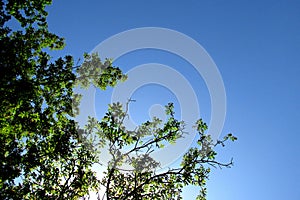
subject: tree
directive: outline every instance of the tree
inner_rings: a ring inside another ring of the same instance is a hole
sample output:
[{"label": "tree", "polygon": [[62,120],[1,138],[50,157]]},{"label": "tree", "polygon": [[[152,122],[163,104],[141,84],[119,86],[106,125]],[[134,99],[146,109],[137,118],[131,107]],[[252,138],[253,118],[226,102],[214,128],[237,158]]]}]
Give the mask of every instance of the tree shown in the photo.
[{"label": "tree", "polygon": [[[170,118],[165,122],[155,118],[142,124],[134,131],[126,130],[123,124],[123,120],[127,113],[119,103],[111,104],[105,117],[101,120],[90,118],[85,128],[80,128],[74,118],[79,112],[78,107],[80,100],[80,95],[73,93],[76,86],[86,88],[91,85],[104,90],[109,86],[115,86],[118,82],[126,80],[126,75],[107,58],[103,63],[96,54],[90,55],[84,54],[84,63],[75,67],[72,56],[61,57],[54,60],[48,52],[64,48],[64,39],[49,32],[46,19],[47,13],[44,7],[51,4],[51,0],[27,0],[19,1],[9,0],[0,2],[0,43],[1,47],[0,58],[0,188],[0,199],[77,199],[81,197],[87,197],[91,190],[98,190],[101,185],[105,186],[107,199],[179,199],[182,186],[190,184],[199,185],[203,189],[198,199],[205,198],[205,184],[209,171],[205,164],[229,167],[233,163],[223,164],[215,161],[216,152],[212,149],[214,145],[223,144],[226,139],[237,139],[230,134],[215,144],[209,138],[204,132],[207,127],[200,119],[195,125],[199,133],[198,148],[192,148],[184,155],[181,166],[176,169],[170,169],[162,173],[158,173],[154,170],[160,164],[151,158],[151,152],[167,143],[172,143],[182,136],[185,124],[175,119],[172,103],[166,106],[166,112]],[[98,180],[95,173],[92,169],[93,164],[101,162],[97,150],[104,145],[108,145],[113,158],[107,168],[106,175],[103,180]],[[18,29],[10,27],[8,22],[13,19],[20,23]],[[132,170],[125,172],[120,168],[124,163],[132,166]],[[150,135],[154,136],[149,140],[142,139]],[[124,147],[132,149],[124,153]],[[98,140],[93,140],[93,136],[97,136]]]}]

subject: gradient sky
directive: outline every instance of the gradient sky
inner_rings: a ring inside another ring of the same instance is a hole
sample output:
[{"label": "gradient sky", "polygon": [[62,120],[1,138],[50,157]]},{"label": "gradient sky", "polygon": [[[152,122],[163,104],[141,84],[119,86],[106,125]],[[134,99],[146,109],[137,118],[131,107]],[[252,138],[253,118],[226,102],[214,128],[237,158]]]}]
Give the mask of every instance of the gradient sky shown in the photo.
[{"label": "gradient sky", "polygon": [[[67,47],[61,53],[73,55],[76,59],[82,56],[83,52],[89,52],[101,42],[111,36],[120,32],[135,28],[146,27],[160,27],[172,29],[184,33],[202,45],[210,55],[218,67],[223,79],[227,96],[227,111],[226,120],[222,135],[231,132],[238,137],[238,141],[218,150],[219,154],[219,160],[226,161],[233,157],[235,165],[230,169],[214,169],[208,182],[208,200],[220,199],[225,200],[263,200],[267,199],[278,200],[284,199],[295,200],[300,199],[300,128],[300,77],[300,1],[294,0],[247,0],[232,1],[218,0],[207,1],[199,0],[178,1],[162,0],[141,1],[136,0],[118,1],[114,0],[106,1],[92,0],[82,1],[66,0],[62,1],[54,0],[53,5],[49,7],[49,26],[52,31],[66,38]],[[181,65],[187,65],[184,61],[164,52],[158,52],[149,50],[126,55],[115,61],[125,72],[134,66],[145,63],[154,62],[167,64],[175,68]],[[132,107],[132,112],[142,112],[140,108],[145,108],[154,103],[163,103],[176,100],[168,91],[156,86],[141,88],[149,91],[158,90],[160,94],[165,94],[161,100],[152,95],[145,97],[149,101],[144,101],[140,91],[136,92],[134,98],[138,100]],[[185,71],[195,90],[200,101],[201,116],[207,121],[210,115],[210,108],[209,95],[201,77],[189,77],[190,71]],[[110,99],[109,92],[98,94],[104,104]],[[194,192],[190,188],[185,194],[185,200],[193,199]],[[136,120],[140,121],[144,120],[144,116],[140,115]]]}]

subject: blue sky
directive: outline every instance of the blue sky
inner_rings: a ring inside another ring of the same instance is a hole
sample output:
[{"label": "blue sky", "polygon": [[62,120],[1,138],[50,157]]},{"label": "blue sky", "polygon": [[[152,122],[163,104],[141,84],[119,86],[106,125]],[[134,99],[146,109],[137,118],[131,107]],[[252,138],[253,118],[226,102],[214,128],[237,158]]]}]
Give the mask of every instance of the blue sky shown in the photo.
[{"label": "blue sky", "polygon": [[[231,169],[213,170],[208,183],[208,200],[219,199],[229,200],[278,199],[300,199],[300,147],[299,143],[300,131],[298,127],[300,120],[300,55],[300,2],[296,0],[283,0],[273,1],[269,0],[235,1],[214,0],[210,1],[197,0],[181,1],[159,0],[143,1],[134,0],[120,1],[99,1],[95,0],[83,1],[66,1],[54,1],[52,6],[48,8],[49,12],[49,25],[51,30],[66,38],[67,45],[62,54],[72,54],[76,59],[82,56],[83,52],[89,52],[106,39],[120,32],[135,28],[148,27],[162,27],[178,31],[192,38],[204,47],[216,64],[223,79],[226,91],[227,101],[226,121],[223,129],[222,136],[229,132],[234,133],[238,138],[237,142],[229,144],[226,148],[219,149],[219,160],[226,161],[233,157],[235,164]],[[209,122],[211,113],[209,96],[204,80],[193,72],[193,68],[184,60],[166,52],[151,50],[145,50],[126,54],[116,61],[116,65],[120,66],[125,72],[135,66],[152,62],[162,63],[173,67],[185,75],[197,93],[202,118]],[[151,104],[174,101],[177,107],[178,102],[169,90],[151,84],[136,91],[134,98],[138,100],[132,107],[133,116],[137,122],[144,120],[146,111]],[[107,102],[110,98],[111,90],[97,95],[101,102]],[[193,199],[193,193],[192,189],[185,192],[185,199]],[[101,105],[98,111],[101,116]]]}]

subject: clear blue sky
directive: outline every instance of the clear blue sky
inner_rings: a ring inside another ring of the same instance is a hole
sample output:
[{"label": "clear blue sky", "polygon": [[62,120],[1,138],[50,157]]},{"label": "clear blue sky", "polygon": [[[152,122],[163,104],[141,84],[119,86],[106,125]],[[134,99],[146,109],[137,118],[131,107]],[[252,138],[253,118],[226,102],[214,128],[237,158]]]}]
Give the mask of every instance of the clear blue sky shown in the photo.
[{"label": "clear blue sky", "polygon": [[[83,52],[89,52],[101,42],[114,34],[134,28],[147,27],[160,27],[172,29],[188,35],[202,45],[210,55],[218,67],[223,79],[227,96],[227,108],[226,119],[222,135],[232,131],[239,140],[223,149],[219,149],[219,159],[225,161],[233,157],[235,164],[232,169],[213,170],[208,183],[208,200],[220,199],[225,200],[231,200],[300,199],[300,131],[299,127],[300,119],[300,21],[300,1],[294,0],[257,0],[247,1],[243,0],[235,1],[216,0],[208,1],[199,0],[177,1],[163,0],[140,1],[136,0],[118,1],[113,0],[107,1],[92,0],[86,1],[54,0],[53,6],[49,7],[49,24],[52,31],[66,38],[67,45],[63,53],[72,54],[76,58],[80,58]],[[176,68],[180,65],[185,65],[184,61],[164,52],[155,52],[150,50],[126,55],[115,62],[125,71],[136,65],[151,62],[160,62]],[[191,77],[187,74],[192,71],[185,71],[187,77],[197,92],[200,103],[201,114],[206,121],[210,119],[210,101],[205,84],[200,77]],[[164,100],[151,96],[147,97],[148,102],[140,100],[143,96],[137,91],[134,96],[138,101],[135,105],[147,108],[152,103],[162,103],[177,100],[165,90]],[[185,199],[192,199],[193,191],[185,193]],[[104,102],[111,97],[102,97]],[[150,89],[144,86],[143,90]],[[154,85],[151,90],[156,90]],[[164,94],[162,90],[158,94]]]}]

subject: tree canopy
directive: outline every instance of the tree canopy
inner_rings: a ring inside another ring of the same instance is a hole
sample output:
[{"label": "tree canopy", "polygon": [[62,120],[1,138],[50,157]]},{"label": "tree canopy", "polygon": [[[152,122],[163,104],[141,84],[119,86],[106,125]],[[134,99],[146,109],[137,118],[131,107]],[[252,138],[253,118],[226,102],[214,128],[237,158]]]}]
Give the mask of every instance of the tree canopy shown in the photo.
[{"label": "tree canopy", "polygon": [[[0,118],[0,199],[71,199],[88,198],[90,191],[97,191],[106,195],[106,199],[181,199],[182,188],[186,185],[196,185],[200,187],[199,199],[205,199],[206,193],[205,185],[211,166],[230,167],[232,162],[222,164],[215,160],[216,153],[213,147],[217,145],[223,145],[226,140],[237,140],[232,134],[228,134],[222,141],[213,142],[205,132],[207,126],[200,118],[196,123],[195,128],[198,132],[198,146],[189,149],[182,159],[180,167],[158,172],[159,163],[150,156],[152,152],[174,142],[184,134],[184,122],[178,121],[174,116],[173,103],[166,105],[167,122],[157,118],[143,123],[134,130],[127,130],[123,123],[124,118],[127,117],[127,106],[116,103],[110,105],[106,114],[101,120],[90,118],[84,128],[79,127],[74,118],[79,112],[80,95],[74,92],[75,87],[87,88],[91,85],[103,90],[110,86],[115,86],[118,82],[126,80],[126,75],[108,59],[102,61],[97,54],[84,54],[84,61],[79,65],[74,64],[73,57],[69,55],[53,60],[49,52],[64,48],[64,39],[48,31],[46,6],[51,4],[51,0],[25,0],[21,1],[8,0],[0,2]],[[104,179],[99,180],[95,172],[92,168],[94,164],[100,163],[99,150],[102,146],[107,146],[112,157],[106,168]],[[19,22],[19,28],[13,28],[8,24],[12,20]],[[131,165],[131,170],[125,171],[121,169],[124,164]],[[101,186],[105,188],[103,192]]]}]

